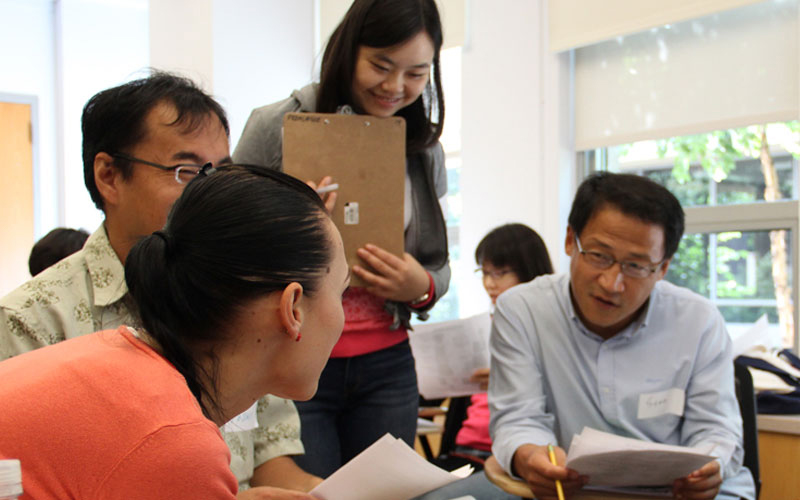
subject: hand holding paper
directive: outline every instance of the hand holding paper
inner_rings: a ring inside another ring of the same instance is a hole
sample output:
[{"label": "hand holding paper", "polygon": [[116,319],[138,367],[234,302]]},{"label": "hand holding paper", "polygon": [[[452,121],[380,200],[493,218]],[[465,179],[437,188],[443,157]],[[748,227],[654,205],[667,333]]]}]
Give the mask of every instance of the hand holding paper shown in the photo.
[{"label": "hand holding paper", "polygon": [[[585,478],[580,477],[578,473],[562,465],[566,460],[564,450],[559,447],[553,447],[553,457],[551,458],[548,447],[530,444],[526,444],[519,447],[514,454],[513,462],[515,471],[528,485],[538,499],[549,500],[559,500],[557,481],[561,482],[562,491],[568,495],[580,489],[585,483]],[[552,464],[554,459],[557,464]]]},{"label": "hand holding paper", "polygon": [[[671,486],[677,478],[685,478],[696,471],[701,470],[695,479],[709,474],[709,470],[703,467],[715,460],[708,450],[655,443],[615,435],[585,427],[580,434],[574,436],[568,452],[566,466],[590,477],[588,485],[613,486]],[[695,484],[701,481],[696,480],[689,483]]]},{"label": "hand holding paper", "polygon": [[679,495],[684,498],[716,498],[722,483],[720,467],[718,462],[715,460],[708,463],[699,469],[693,472],[687,477],[676,480],[673,485],[673,495]]}]

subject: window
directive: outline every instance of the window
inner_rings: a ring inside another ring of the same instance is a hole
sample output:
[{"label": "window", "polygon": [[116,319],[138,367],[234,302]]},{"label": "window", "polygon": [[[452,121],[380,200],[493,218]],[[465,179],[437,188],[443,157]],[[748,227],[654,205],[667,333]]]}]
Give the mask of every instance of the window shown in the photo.
[{"label": "window", "polygon": [[797,346],[795,325],[797,294],[793,281],[794,271],[797,267],[798,203],[800,172],[797,159],[789,151],[797,148],[797,122],[790,122],[653,141],[646,141],[591,151],[583,154],[587,171],[604,170],[633,173],[646,176],[665,186],[678,197],[687,212],[687,230],[666,277],[668,281],[687,287],[709,298],[719,307],[734,339],[765,313],[769,324],[768,342],[773,346],[792,347]]},{"label": "window", "polygon": [[[448,191],[444,208],[446,220],[451,269],[462,257],[459,233],[463,211],[461,202],[460,185],[461,163],[461,112],[461,46],[442,50],[440,57],[442,82],[446,101],[446,120],[441,140],[445,153],[448,184]],[[459,318],[458,276],[453,273],[448,292],[431,311],[430,321],[443,321]],[[471,257],[467,251],[467,258]]]}]

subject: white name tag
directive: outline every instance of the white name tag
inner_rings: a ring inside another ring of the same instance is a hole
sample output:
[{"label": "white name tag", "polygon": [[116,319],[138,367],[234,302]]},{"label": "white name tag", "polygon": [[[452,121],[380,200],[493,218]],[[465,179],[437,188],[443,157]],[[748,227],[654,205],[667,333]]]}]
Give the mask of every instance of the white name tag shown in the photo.
[{"label": "white name tag", "polygon": [[253,430],[258,427],[257,412],[257,401],[248,409],[227,422],[222,428],[223,432],[237,432]]},{"label": "white name tag", "polygon": [[680,389],[674,388],[665,391],[640,395],[638,407],[638,419],[645,419],[657,417],[666,414],[671,414],[679,416],[683,415],[685,400],[685,392]]}]

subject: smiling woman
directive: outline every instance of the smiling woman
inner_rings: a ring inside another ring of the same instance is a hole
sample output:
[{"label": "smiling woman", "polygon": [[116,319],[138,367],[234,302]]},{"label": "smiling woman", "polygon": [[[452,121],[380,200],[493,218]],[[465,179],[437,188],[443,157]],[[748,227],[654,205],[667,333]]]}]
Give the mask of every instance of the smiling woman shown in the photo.
[{"label": "smiling woman", "polygon": [[[335,347],[320,381],[320,392],[310,401],[298,404],[305,454],[296,460],[307,471],[325,477],[387,432],[413,445],[419,399],[414,363],[408,343],[407,331],[412,314],[427,320],[427,312],[446,293],[450,281],[446,229],[440,201],[448,192],[443,150],[439,140],[443,129],[444,107],[439,65],[442,42],[442,29],[435,0],[355,0],[327,43],[321,66],[320,82],[293,92],[289,99],[253,110],[234,153],[235,161],[260,164],[281,170],[281,128],[284,115],[289,112],[356,113],[383,117],[398,116],[406,120],[405,223],[405,253],[396,256],[370,243],[357,250],[358,257],[369,266],[354,265],[351,271],[368,285],[350,290],[344,298],[346,320],[343,335]],[[324,194],[329,210],[335,210],[335,192]],[[327,176],[319,182],[321,188],[338,180]]]}]

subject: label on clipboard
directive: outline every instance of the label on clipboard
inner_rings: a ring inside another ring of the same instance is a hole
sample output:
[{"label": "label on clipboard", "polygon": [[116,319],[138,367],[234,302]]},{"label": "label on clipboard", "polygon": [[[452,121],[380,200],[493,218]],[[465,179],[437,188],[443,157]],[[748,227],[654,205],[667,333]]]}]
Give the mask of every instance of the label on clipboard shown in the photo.
[{"label": "label on clipboard", "polygon": [[355,225],[359,224],[359,206],[358,202],[349,202],[344,204],[344,225]]}]

